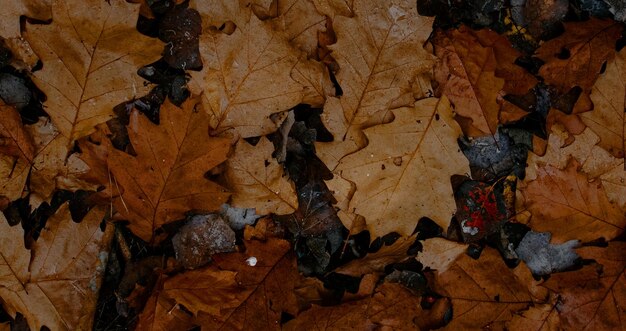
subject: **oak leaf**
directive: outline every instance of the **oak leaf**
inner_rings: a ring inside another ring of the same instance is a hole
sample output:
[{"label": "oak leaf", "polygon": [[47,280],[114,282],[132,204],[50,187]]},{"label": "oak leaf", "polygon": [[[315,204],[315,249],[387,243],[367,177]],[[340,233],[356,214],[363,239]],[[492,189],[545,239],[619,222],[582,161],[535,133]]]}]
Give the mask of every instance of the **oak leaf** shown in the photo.
[{"label": "oak leaf", "polygon": [[620,23],[610,20],[602,20],[594,18],[584,22],[565,23],[565,32],[560,36],[544,43],[537,49],[535,55],[546,63],[539,69],[539,74],[546,83],[556,87],[559,93],[564,94],[575,88],[581,89],[581,93],[573,108],[573,113],[579,113],[593,109],[593,105],[589,95],[605,61],[612,59],[615,53],[615,43],[621,34],[622,28]]},{"label": "oak leaf", "polygon": [[0,99],[0,197],[13,201],[21,196],[35,153],[35,147],[34,142],[29,132],[23,127],[19,113],[12,106],[4,105]]},{"label": "oak leaf", "polygon": [[24,16],[41,21],[49,20],[52,16],[51,7],[51,0],[1,0],[0,5],[3,9],[0,13],[0,37],[7,38],[17,38],[21,37],[20,24],[20,17]]},{"label": "oak leaf", "polygon": [[467,27],[462,26],[459,30],[441,31],[437,32],[434,39],[435,53],[440,60],[435,69],[435,78],[439,84],[438,90],[449,99],[458,115],[471,120],[471,125],[462,125],[465,134],[473,136],[495,135],[498,122],[500,107],[497,101],[498,95],[505,85],[505,81],[496,76],[497,64],[494,48],[483,46]]},{"label": "oak leaf", "polygon": [[588,176],[580,172],[580,163],[575,159],[570,159],[564,169],[559,169],[548,165],[541,167],[537,170],[537,178],[521,189],[526,201],[526,206],[532,214],[530,225],[535,231],[552,233],[556,242],[560,243],[574,239],[589,241],[601,238],[609,240],[614,238],[624,231],[626,224],[626,218],[622,210],[614,203],[610,202],[600,181],[589,181]]},{"label": "oak leaf", "polygon": [[349,205],[349,210],[365,217],[372,239],[394,231],[402,235],[410,235],[420,217],[429,217],[444,229],[448,227],[451,218],[454,213],[454,199],[450,179],[451,175],[469,173],[469,164],[457,146],[457,139],[461,132],[453,118],[449,102],[445,97],[441,99],[429,98],[416,102],[414,108],[403,108],[394,110],[395,121],[364,130],[370,144],[358,152],[345,157],[337,168],[343,178],[350,180],[356,184],[356,190]]},{"label": "oak leaf", "polygon": [[448,312],[449,301],[441,298],[431,310],[425,310],[420,307],[420,298],[414,295],[401,285],[392,283],[385,283],[377,287],[375,294],[361,300],[345,302],[337,306],[330,306],[326,307],[316,305],[299,315],[284,326],[284,330],[298,330],[309,329],[314,325],[316,330],[365,330],[382,329],[405,330],[429,330],[443,326],[444,314]]},{"label": "oak leaf", "polygon": [[25,38],[43,61],[43,69],[33,73],[34,82],[47,95],[46,106],[54,124],[69,146],[75,140],[94,131],[94,126],[113,117],[113,107],[122,102],[147,93],[149,89],[135,72],[141,65],[158,60],[163,44],[140,34],[135,28],[139,6],[122,1],[103,2],[98,0],[80,1],[76,0],[64,1],[57,1],[52,2],[54,21],[50,25],[28,24],[25,31]]},{"label": "oak leaf", "polygon": [[417,80],[417,75],[429,72],[433,57],[422,48],[429,35],[432,18],[418,16],[415,2],[397,0],[391,1],[378,0],[374,1],[357,0],[353,2],[354,17],[338,16],[334,18],[333,26],[337,36],[337,43],[329,47],[340,68],[335,77],[344,92],[341,98],[328,98],[322,115],[324,124],[334,136],[334,142],[316,144],[317,156],[333,171],[341,158],[364,147],[367,142],[360,129],[388,121],[389,110],[403,106],[413,106],[413,86]]},{"label": "oak leaf", "polygon": [[289,214],[296,210],[298,206],[297,198],[294,187],[284,173],[283,168],[272,156],[275,147],[267,138],[262,137],[254,147],[242,139],[236,145],[235,152],[226,163],[226,179],[233,194],[231,204],[237,207],[246,208],[255,208],[258,215],[266,215],[273,213],[281,215]]},{"label": "oak leaf", "polygon": [[113,199],[113,205],[117,212],[115,219],[130,221],[129,228],[139,237],[149,242],[154,242],[154,231],[167,223],[184,218],[186,212],[191,210],[210,211],[217,211],[230,195],[224,188],[204,178],[205,173],[225,161],[230,148],[229,140],[225,138],[208,137],[209,115],[196,108],[197,98],[188,99],[179,109],[168,101],[161,107],[161,125],[156,125],[136,110],[131,113],[128,128],[128,132],[136,157],[114,148],[108,139],[103,139],[100,146],[85,140],[80,148],[93,149],[82,158],[92,168],[98,169],[107,168],[111,175],[99,176],[99,184],[106,186],[118,196]]},{"label": "oak leaf", "polygon": [[[248,6],[231,8],[237,3],[233,2],[211,4],[206,8],[199,8],[200,13],[204,16],[226,7],[226,13],[219,16],[235,24],[234,31],[221,31],[211,26],[206,26],[200,38],[200,51],[202,55],[203,69],[199,72],[193,72],[190,87],[192,91],[198,94],[202,93],[202,102],[205,109],[210,115],[210,123],[213,130],[218,134],[231,130],[236,135],[244,138],[268,134],[275,131],[279,125],[270,119],[270,115],[290,109],[302,101],[305,88],[292,78],[290,74],[292,69],[299,61],[299,54],[289,43],[284,35],[272,29],[270,23],[259,20]],[[213,16],[208,20],[216,20]]]},{"label": "oak leaf", "polygon": [[413,236],[397,239],[393,244],[384,246],[374,253],[370,253],[360,259],[353,260],[346,264],[334,270],[333,272],[355,277],[360,277],[367,274],[378,273],[383,272],[386,266],[395,263],[403,262],[411,257],[408,253],[409,248],[415,243],[416,235]]},{"label": "oak leaf", "polygon": [[475,260],[467,255],[463,255],[452,264],[447,271],[437,274],[435,280],[435,289],[452,300],[453,314],[451,322],[446,326],[447,330],[486,328],[502,329],[505,324],[512,319],[516,311],[524,309],[541,298],[545,293],[539,289],[533,289],[534,284],[529,271],[525,268],[509,269],[506,265],[497,251],[490,248],[485,248],[479,259]]},{"label": "oak leaf", "polygon": [[82,330],[91,329],[96,306],[100,282],[105,270],[109,241],[112,236],[113,227],[109,226],[104,232],[99,228],[105,212],[103,208],[97,208],[89,212],[80,224],[72,221],[68,203],[61,206],[52,217],[48,219],[46,227],[30,251],[24,248],[23,239],[23,231],[20,226],[10,226],[4,216],[0,214],[1,241],[0,256],[0,295],[7,311],[12,317],[18,312],[24,315],[31,329],[38,330],[43,326],[56,330]]},{"label": "oak leaf", "polygon": [[626,49],[616,54],[616,58],[607,64],[605,72],[601,75],[593,86],[590,97],[594,105],[594,111],[583,113],[579,115],[587,126],[600,136],[600,146],[608,151],[614,156],[618,158],[623,158],[626,152],[624,144],[626,138],[624,132],[626,125],[624,114],[626,95],[626,82],[623,77],[626,77]]},{"label": "oak leaf", "polygon": [[626,259],[624,255],[626,248],[626,242],[611,242],[607,248],[595,247],[586,247],[576,250],[584,259],[593,259],[597,262],[575,272],[571,272],[555,274],[543,285],[561,296],[557,311],[562,323],[561,327],[565,329],[594,330],[616,330],[625,328],[626,312],[624,308],[626,304]]}]

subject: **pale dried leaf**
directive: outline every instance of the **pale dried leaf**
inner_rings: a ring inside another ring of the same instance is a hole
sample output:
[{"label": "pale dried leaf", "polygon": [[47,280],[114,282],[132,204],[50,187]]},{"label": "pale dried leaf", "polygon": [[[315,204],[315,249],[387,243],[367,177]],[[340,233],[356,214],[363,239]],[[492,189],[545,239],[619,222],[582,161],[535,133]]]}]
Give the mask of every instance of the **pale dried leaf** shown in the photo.
[{"label": "pale dried leaf", "polygon": [[334,143],[316,143],[317,154],[332,171],[342,157],[363,147],[368,144],[360,129],[384,122],[391,109],[413,105],[413,84],[417,83],[417,74],[429,72],[434,57],[422,48],[431,31],[432,18],[418,16],[415,2],[400,0],[389,1],[379,0],[374,1],[356,0],[354,4],[354,17],[336,16],[333,23],[337,38],[337,43],[329,47],[340,68],[336,76],[337,80],[344,92],[340,99],[329,98],[324,108],[323,119],[325,125],[334,136]]},{"label": "pale dried leaf", "polygon": [[466,252],[468,245],[444,239],[445,238],[431,238],[422,242],[422,251],[417,255],[417,260],[422,263],[424,267],[428,267],[440,273],[446,272],[450,266],[454,263],[456,259]]},{"label": "pale dried leaf", "polygon": [[23,247],[23,232],[20,226],[10,227],[3,215],[0,215],[0,223],[2,239],[0,270],[3,287],[0,287],[0,295],[8,312],[13,316],[18,312],[24,315],[31,329],[38,330],[43,326],[56,330],[82,330],[91,329],[96,306],[101,278],[104,272],[108,255],[108,247],[113,229],[110,225],[104,233],[99,227],[105,211],[101,208],[94,209],[79,223],[72,222],[70,214],[67,202],[47,221],[47,225],[30,252]]},{"label": "pale dried leaf", "polygon": [[283,166],[272,157],[274,146],[267,138],[262,137],[255,147],[242,139],[236,144],[235,152],[226,163],[226,177],[233,194],[231,204],[236,207],[247,208],[255,208],[258,215],[266,215],[272,213],[283,215],[292,213],[298,206],[297,198],[293,184],[284,173]]},{"label": "pale dried leaf", "polygon": [[367,254],[364,258],[353,260],[346,264],[334,270],[334,272],[355,277],[360,277],[367,274],[383,272],[385,267],[390,264],[399,263],[406,260],[410,257],[407,252],[410,247],[415,241],[416,235],[408,237],[400,238],[395,242],[389,246],[385,245],[376,252]]},{"label": "pale dried leaf", "polygon": [[420,217],[429,217],[445,230],[448,226],[455,209],[455,205],[450,179],[452,175],[469,173],[468,161],[459,150],[456,140],[461,133],[460,129],[452,117],[449,100],[445,99],[428,98],[417,102],[414,108],[403,108],[395,110],[395,120],[391,123],[373,127],[365,130],[369,143],[367,147],[344,158],[338,167],[338,171],[345,178],[356,184],[356,191],[350,203],[349,210],[365,217],[372,239],[394,231],[404,235],[410,235]]}]

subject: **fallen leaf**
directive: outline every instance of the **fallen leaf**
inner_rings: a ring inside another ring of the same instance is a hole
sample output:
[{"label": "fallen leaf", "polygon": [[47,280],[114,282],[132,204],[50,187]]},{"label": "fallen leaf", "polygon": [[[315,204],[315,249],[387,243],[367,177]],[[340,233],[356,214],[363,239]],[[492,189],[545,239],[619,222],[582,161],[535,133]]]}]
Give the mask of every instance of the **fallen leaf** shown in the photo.
[{"label": "fallen leaf", "polygon": [[624,116],[626,93],[626,81],[623,80],[626,75],[626,49],[616,54],[616,58],[607,64],[606,71],[601,75],[593,86],[590,97],[594,105],[594,111],[583,113],[579,115],[582,119],[584,123],[600,137],[600,146],[608,151],[614,156],[618,158],[623,158],[626,152],[624,146],[626,138],[624,132],[626,124]]},{"label": "fallen leaf", "polygon": [[452,117],[449,101],[445,97],[441,99],[429,98],[415,103],[415,108],[402,108],[394,111],[395,118],[393,122],[364,130],[370,144],[358,152],[345,157],[337,168],[341,176],[356,184],[356,191],[350,203],[349,210],[365,217],[372,239],[394,231],[402,235],[410,235],[420,217],[429,217],[443,228],[447,228],[454,212],[454,199],[450,179],[451,175],[469,173],[468,161],[457,147],[456,139],[461,134],[458,126]]},{"label": "fallen leaf", "polygon": [[446,96],[454,106],[455,112],[460,116],[471,119],[471,129],[463,125],[464,133],[472,136],[495,135],[498,123],[500,106],[497,101],[498,95],[505,85],[504,80],[496,76],[497,62],[494,49],[490,47],[484,47],[476,37],[472,35],[468,27],[463,26],[456,30],[438,31],[433,42],[435,47],[435,53],[440,60],[435,69],[435,78],[439,85],[438,89],[442,95]]},{"label": "fallen leaf", "polygon": [[334,270],[334,272],[355,277],[360,277],[367,274],[378,273],[383,272],[386,266],[395,263],[400,263],[412,257],[408,253],[408,249],[414,244],[416,235],[397,239],[393,244],[384,246],[374,253],[369,253],[364,257],[359,259],[353,260],[346,264]]},{"label": "fallen leaf", "polygon": [[53,122],[70,147],[74,140],[95,131],[94,126],[113,117],[113,108],[120,103],[142,95],[149,91],[149,87],[143,84],[143,80],[135,73],[143,64],[157,61],[163,48],[161,43],[140,34],[135,28],[139,6],[118,0],[109,3],[96,0],[83,1],[75,0],[64,1],[54,0],[51,5],[54,22],[48,25],[27,24],[24,36],[43,63],[43,68],[33,73],[33,81],[47,95],[46,106]]},{"label": "fallen leaf", "polygon": [[424,267],[428,267],[434,270],[438,273],[446,272],[456,259],[466,252],[468,245],[444,239],[445,238],[430,238],[422,242],[422,251],[418,255],[416,259],[424,265]]},{"label": "fallen leaf", "polygon": [[358,0],[353,2],[354,17],[335,16],[333,26],[337,36],[337,43],[329,46],[340,68],[335,77],[344,92],[341,98],[327,98],[322,117],[325,126],[334,136],[334,142],[316,144],[317,155],[332,171],[343,156],[363,148],[367,143],[360,129],[385,122],[391,109],[413,105],[413,85],[418,74],[429,72],[433,57],[424,50],[423,46],[429,35],[432,18],[418,16],[414,2],[395,0],[390,2],[382,0],[370,1]]},{"label": "fallen leaf", "polygon": [[579,113],[593,109],[593,105],[589,95],[605,61],[612,59],[615,53],[615,43],[621,34],[622,28],[621,24],[611,20],[602,20],[593,18],[588,21],[565,23],[565,31],[563,35],[542,44],[537,50],[535,55],[546,63],[539,69],[539,75],[544,78],[545,83],[555,86],[559,93],[564,94],[575,88],[581,88],[581,93],[573,109],[573,113]]},{"label": "fallen leaf", "polygon": [[[210,116],[211,128],[219,133],[231,130],[236,135],[244,138],[268,134],[275,131],[279,126],[270,119],[271,114],[287,110],[298,104],[303,99],[304,87],[294,80],[290,74],[292,69],[299,61],[299,52],[292,48],[285,36],[271,28],[269,23],[258,19],[249,7],[236,7],[227,11],[231,16],[224,17],[237,25],[231,34],[209,27],[205,28],[200,38],[200,51],[202,55],[203,69],[199,72],[192,72],[191,91],[197,94],[202,93],[202,104]],[[217,8],[199,9],[201,14],[211,13]]]},{"label": "fallen leaf", "polygon": [[535,231],[550,232],[554,237],[555,242],[560,243],[577,238],[582,241],[591,241],[599,238],[612,239],[624,231],[626,224],[626,217],[617,205],[609,201],[601,181],[589,181],[587,175],[579,172],[581,166],[575,159],[571,159],[563,170],[548,165],[538,168],[537,179],[530,182],[521,189],[526,201],[526,206],[532,214],[530,225]]},{"label": "fallen leaf", "polygon": [[236,145],[234,154],[227,160],[225,174],[227,183],[233,194],[231,202],[233,206],[245,208],[255,208],[258,215],[267,215],[271,213],[282,215],[292,213],[298,206],[294,185],[289,180],[284,173],[283,166],[272,157],[274,146],[267,138],[262,137],[255,147],[242,139]]},{"label": "fallen leaf", "polygon": [[152,295],[148,299],[142,311],[138,316],[135,330],[156,331],[164,331],[182,329],[188,330],[196,326],[191,315],[187,312],[183,310],[172,300],[161,294],[164,278],[158,280]]},{"label": "fallen leaf", "polygon": [[558,303],[555,298],[550,300],[550,302],[545,304],[536,304],[525,310],[517,312],[511,320],[506,324],[507,330],[526,330],[530,329],[535,330],[540,330],[553,331],[562,330],[562,323],[558,313],[557,307]]},{"label": "fallen leaf", "polygon": [[109,244],[113,229],[111,225],[103,232],[100,227],[105,211],[101,208],[93,209],[79,224],[72,221],[68,203],[61,206],[53,216],[49,218],[44,229],[30,251],[24,248],[23,239],[23,231],[20,226],[10,226],[4,216],[0,214],[1,241],[0,284],[0,294],[4,307],[12,317],[19,312],[25,316],[31,329],[38,330],[45,326],[53,330],[86,330],[92,327],[100,283],[105,270]]},{"label": "fallen leaf", "polygon": [[613,330],[624,329],[626,318],[626,269],[626,261],[624,254],[626,243],[622,242],[611,242],[607,248],[595,247],[584,247],[577,251],[584,259],[594,259],[596,263],[586,266],[580,271],[555,274],[543,285],[561,296],[557,311],[561,321],[561,327],[565,329],[592,330]]},{"label": "fallen leaf", "polygon": [[491,248],[485,248],[477,261],[467,255],[463,255],[452,264],[446,272],[436,274],[435,283],[435,290],[451,299],[453,310],[452,321],[444,328],[448,330],[487,328],[502,329],[505,324],[513,318],[515,312],[524,309],[541,297],[529,288],[533,286],[531,274],[523,268],[511,269],[507,267],[497,251]]},{"label": "fallen leaf", "polygon": [[8,39],[21,38],[20,23],[20,17],[24,16],[41,21],[52,19],[51,0],[8,0],[6,1],[2,1],[1,5],[3,9],[0,15],[0,36]]},{"label": "fallen leaf", "polygon": [[87,158],[82,159],[92,168],[100,168],[104,167],[110,171],[110,176],[99,178],[100,184],[107,186],[116,196],[112,202],[117,212],[115,219],[130,221],[129,229],[143,240],[154,243],[156,230],[167,223],[182,219],[188,210],[217,211],[230,195],[224,188],[204,178],[205,173],[225,161],[230,148],[229,140],[225,138],[212,138],[208,136],[209,116],[205,112],[195,109],[198,100],[191,98],[179,108],[167,101],[161,108],[161,125],[155,125],[136,110],[131,113],[128,132],[136,157],[116,149],[105,138],[100,146],[85,140],[80,148],[102,150],[99,154],[107,159]]},{"label": "fallen leaf", "polygon": [[373,295],[362,300],[346,302],[339,305],[326,307],[316,305],[299,315],[284,326],[284,330],[297,330],[310,329],[313,325],[316,330],[363,330],[382,329],[405,330],[428,330],[438,328],[444,325],[444,316],[450,308],[448,300],[441,298],[431,310],[425,310],[420,307],[420,297],[415,296],[400,284],[386,283],[379,286]]},{"label": "fallen leaf", "polygon": [[24,128],[19,114],[13,107],[3,104],[2,100],[0,100],[0,153],[22,159],[29,163],[32,162],[35,152],[35,148],[34,143],[28,132]]}]

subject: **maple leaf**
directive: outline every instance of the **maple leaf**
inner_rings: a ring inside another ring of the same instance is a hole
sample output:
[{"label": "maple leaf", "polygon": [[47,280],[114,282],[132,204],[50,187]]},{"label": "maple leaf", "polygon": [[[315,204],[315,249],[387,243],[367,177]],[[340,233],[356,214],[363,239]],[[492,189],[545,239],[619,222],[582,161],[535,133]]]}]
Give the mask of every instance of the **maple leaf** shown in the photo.
[{"label": "maple leaf", "polygon": [[46,226],[30,251],[23,247],[23,231],[20,226],[10,226],[4,216],[0,213],[0,246],[0,294],[5,308],[13,317],[18,312],[24,315],[31,329],[38,330],[43,326],[56,330],[82,330],[91,329],[101,277],[104,273],[107,257],[108,245],[114,229],[110,225],[104,233],[99,227],[105,212],[103,208],[97,208],[89,212],[80,224],[72,221],[68,203],[64,203],[48,221]]},{"label": "maple leaf", "polygon": [[120,186],[119,196],[112,200],[117,212],[114,218],[129,221],[129,229],[145,241],[153,242],[155,230],[167,223],[184,218],[186,212],[191,210],[216,211],[227,199],[229,195],[224,188],[204,178],[205,173],[225,161],[230,148],[229,140],[225,138],[212,138],[208,137],[209,117],[205,112],[195,109],[198,100],[193,98],[183,103],[182,108],[178,108],[168,101],[161,107],[161,125],[155,125],[136,110],[131,113],[128,128],[128,132],[136,157],[115,149],[108,139],[103,139],[101,146],[85,141],[84,149],[97,149],[93,153],[101,157],[89,157],[89,153],[82,159],[92,168],[100,169],[105,166],[110,172],[110,176],[101,176],[97,179],[101,185],[108,186],[112,193]]},{"label": "maple leaf", "polygon": [[573,239],[578,239],[582,241],[589,241],[601,238],[609,240],[623,232],[626,225],[626,218],[619,207],[608,199],[602,183],[598,181],[589,181],[586,175],[579,172],[580,164],[575,159],[571,159],[563,170],[550,166],[540,167],[537,171],[538,177],[521,189],[526,201],[526,206],[533,216],[529,225],[536,231],[551,232],[558,243]]},{"label": "maple leaf", "polygon": [[597,78],[605,61],[609,60],[615,55],[615,43],[621,34],[622,26],[617,22],[610,20],[602,20],[593,18],[588,21],[580,22],[565,23],[565,33],[559,37],[543,43],[537,50],[535,55],[546,63],[539,69],[539,74],[545,82],[556,87],[559,93],[564,94],[568,92],[573,88],[581,88],[581,93],[573,109],[573,113],[579,113],[593,109],[593,105],[589,97],[589,93]]},{"label": "maple leaf", "polygon": [[626,242],[611,242],[607,248],[595,247],[586,247],[576,250],[582,257],[588,259],[594,259],[597,263],[583,267],[580,271],[555,274],[543,285],[560,295],[560,301],[557,311],[562,323],[561,327],[567,329],[592,330],[616,330],[625,328],[626,312],[623,308],[626,304],[626,260],[623,253],[626,249]]},{"label": "maple leaf", "polygon": [[579,115],[587,126],[600,136],[600,146],[608,151],[614,156],[618,158],[623,158],[626,152],[624,144],[626,139],[624,132],[626,124],[624,114],[626,95],[626,82],[623,77],[626,77],[626,50],[623,50],[616,55],[615,59],[609,62],[603,75],[601,75],[593,86],[590,97],[594,105],[594,111],[583,113]]},{"label": "maple leaf", "polygon": [[440,60],[435,69],[435,77],[439,84],[440,93],[449,98],[458,115],[471,119],[471,128],[463,124],[464,133],[470,136],[495,135],[497,126],[500,107],[497,101],[498,94],[504,87],[504,80],[496,76],[497,62],[494,49],[490,47],[484,47],[468,28],[463,26],[457,30],[445,31],[438,31],[433,42],[435,46],[435,53]]},{"label": "maple leaf", "polygon": [[450,179],[451,175],[469,173],[468,162],[459,149],[456,140],[461,131],[453,119],[449,101],[445,97],[441,99],[429,98],[416,102],[414,108],[403,108],[394,110],[395,120],[388,124],[379,125],[365,130],[365,134],[369,140],[369,145],[358,152],[345,157],[337,168],[342,177],[356,184],[356,190],[349,205],[349,209],[366,218],[371,237],[374,238],[395,231],[403,235],[411,235],[417,221],[422,217],[429,217],[444,229],[448,227],[451,218],[454,213],[454,199]]},{"label": "maple leaf", "polygon": [[294,186],[284,175],[283,167],[272,156],[275,147],[267,138],[262,137],[255,147],[240,139],[233,154],[226,163],[226,179],[233,194],[231,204],[237,207],[248,208],[255,208],[258,215],[266,215],[272,213],[282,215],[291,213],[297,209],[298,204]]},{"label": "maple leaf", "polygon": [[191,90],[198,94],[202,92],[202,101],[205,109],[211,116],[211,126],[218,134],[232,129],[235,134],[245,138],[267,134],[277,130],[277,124],[270,119],[271,114],[284,111],[297,105],[303,99],[304,87],[294,80],[290,75],[292,68],[299,62],[297,54],[283,35],[272,29],[269,23],[261,21],[254,15],[249,7],[232,7],[232,3],[210,5],[208,9],[199,8],[200,14],[209,15],[224,6],[228,15],[221,14],[220,17],[235,23],[236,28],[229,34],[210,27],[205,28],[200,38],[200,51],[204,65],[202,71],[192,73]]},{"label": "maple leaf", "polygon": [[353,2],[354,17],[338,16],[334,18],[333,27],[337,36],[337,43],[329,47],[340,68],[335,77],[344,92],[341,98],[327,98],[322,117],[324,124],[334,136],[334,142],[316,144],[317,155],[332,171],[343,156],[356,151],[365,146],[367,142],[360,130],[369,126],[379,124],[385,121],[390,109],[413,105],[413,88],[418,74],[428,73],[433,57],[425,51],[423,46],[430,32],[432,18],[418,16],[414,2],[397,0],[391,1],[380,0],[372,1],[358,0]]},{"label": "maple leaf", "polygon": [[453,306],[453,316],[451,322],[445,327],[449,330],[483,328],[490,328],[501,329],[504,324],[512,318],[514,312],[523,309],[544,296],[542,289],[533,289],[533,280],[526,268],[509,269],[495,249],[485,248],[478,260],[474,260],[468,255],[461,255],[445,272],[437,273],[435,280],[436,291],[450,298]]},{"label": "maple leaf", "polygon": [[317,11],[321,14],[332,18],[338,15],[347,17],[351,17],[355,16],[354,9],[355,4],[354,1],[339,0],[311,0],[314,4]]},{"label": "maple leaf", "polygon": [[316,305],[296,317],[285,325],[284,330],[297,330],[310,329],[312,325],[317,330],[365,330],[382,329],[405,330],[426,330],[433,329],[443,326],[444,314],[449,310],[449,302],[445,299],[438,300],[437,306],[430,310],[423,310],[420,306],[420,298],[412,294],[400,284],[385,283],[377,287],[374,294],[361,300],[346,302],[339,305],[326,307]]}]

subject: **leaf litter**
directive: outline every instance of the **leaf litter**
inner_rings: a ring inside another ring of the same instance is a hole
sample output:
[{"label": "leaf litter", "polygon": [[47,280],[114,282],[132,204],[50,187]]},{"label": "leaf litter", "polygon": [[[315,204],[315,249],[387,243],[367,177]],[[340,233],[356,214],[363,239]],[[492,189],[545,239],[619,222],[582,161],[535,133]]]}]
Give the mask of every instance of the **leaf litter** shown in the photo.
[{"label": "leaf litter", "polygon": [[21,0],[4,3],[0,31],[0,216],[3,238],[0,251],[0,325],[2,329],[104,330],[273,329],[460,329],[624,329],[625,311],[623,247],[626,216],[624,157],[624,6],[615,0],[501,1],[262,1],[123,1]]}]

